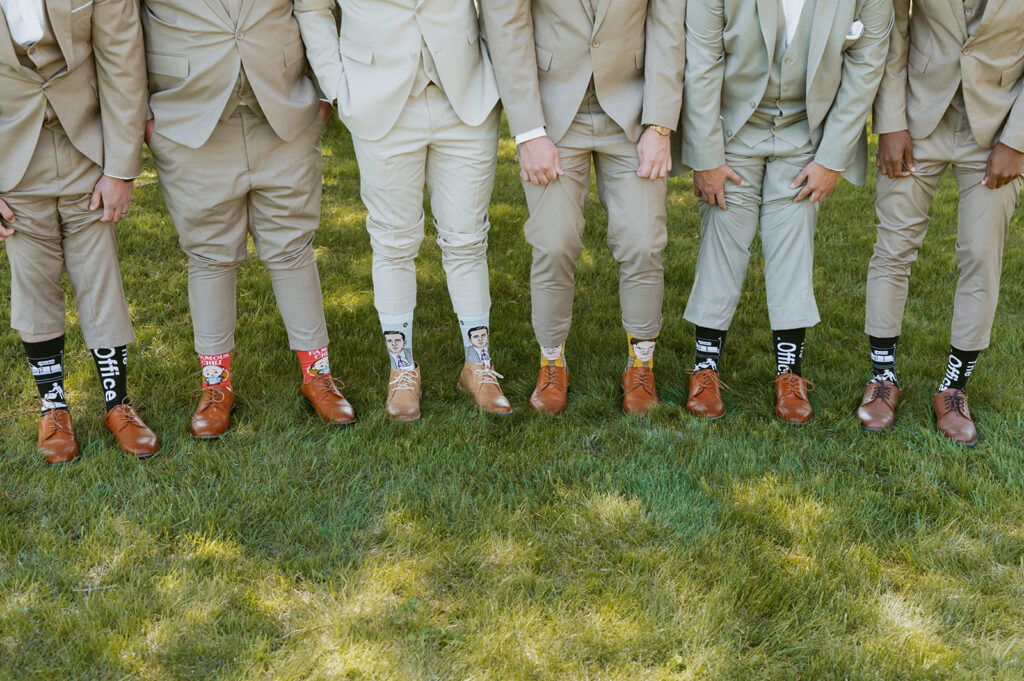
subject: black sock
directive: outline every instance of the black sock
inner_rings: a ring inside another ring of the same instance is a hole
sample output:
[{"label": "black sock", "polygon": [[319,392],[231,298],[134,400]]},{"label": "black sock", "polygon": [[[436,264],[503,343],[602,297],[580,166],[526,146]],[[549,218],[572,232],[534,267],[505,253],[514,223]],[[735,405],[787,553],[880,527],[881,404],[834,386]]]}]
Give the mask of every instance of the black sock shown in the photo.
[{"label": "black sock", "polygon": [[898,381],[895,374],[896,353],[899,337],[883,338],[869,336],[870,355],[873,381],[883,379],[898,385]]},{"label": "black sock", "polygon": [[796,375],[801,375],[801,369],[803,349],[806,332],[805,328],[784,330],[772,330],[777,369],[777,376],[787,373],[792,373]]},{"label": "black sock", "polygon": [[695,329],[696,349],[694,371],[709,369],[718,372],[720,368],[722,353],[727,331],[719,330],[698,326]]},{"label": "black sock", "polygon": [[106,410],[109,411],[114,407],[127,401],[126,375],[127,369],[127,353],[126,346],[120,346],[113,348],[99,348],[90,350],[97,367],[106,404]]},{"label": "black sock", "polygon": [[37,388],[42,401],[42,412],[52,409],[66,409],[67,405],[64,390],[63,355],[65,336],[63,335],[50,340],[39,342],[22,341]]},{"label": "black sock", "polygon": [[938,389],[938,393],[954,387],[959,390],[964,390],[968,379],[972,373],[981,351],[965,351],[951,346],[945,375]]}]

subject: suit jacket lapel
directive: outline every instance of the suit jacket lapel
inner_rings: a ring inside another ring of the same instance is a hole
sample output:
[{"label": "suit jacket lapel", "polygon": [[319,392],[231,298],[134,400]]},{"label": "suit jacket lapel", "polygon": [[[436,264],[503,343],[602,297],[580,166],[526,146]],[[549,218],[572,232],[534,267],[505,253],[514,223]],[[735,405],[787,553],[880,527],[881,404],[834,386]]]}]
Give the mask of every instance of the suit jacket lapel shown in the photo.
[{"label": "suit jacket lapel", "polygon": [[804,11],[812,10],[814,12],[813,21],[809,27],[811,31],[808,53],[808,71],[807,86],[808,98],[810,98],[815,71],[820,63],[829,39],[835,29],[843,31],[843,36],[849,30],[849,26],[835,27],[835,17],[840,3],[848,0],[819,0],[813,6],[805,5]]},{"label": "suit jacket lapel", "polygon": [[961,38],[966,40],[967,34],[966,16],[965,14],[963,4],[963,0],[949,0],[950,9],[961,32]]},{"label": "suit jacket lapel", "polygon": [[767,50],[769,70],[773,64],[778,36],[778,22],[780,19],[778,15],[778,0],[757,0],[757,10],[762,36]]},{"label": "suit jacket lapel", "polygon": [[234,28],[234,24],[227,12],[221,0],[204,0],[205,4],[210,7],[219,19],[226,25]]},{"label": "suit jacket lapel", "polygon": [[609,4],[610,4],[611,0],[599,0],[595,16],[594,27],[594,33],[596,33],[604,19],[607,13]]},{"label": "suit jacket lapel", "polygon": [[11,37],[5,14],[4,13],[2,7],[0,7],[0,60],[8,63],[17,68],[22,68],[17,56],[13,44],[13,38]]},{"label": "suit jacket lapel", "polygon": [[68,65],[73,64],[73,49],[71,29],[71,17],[72,13],[71,0],[44,0],[53,33]]}]

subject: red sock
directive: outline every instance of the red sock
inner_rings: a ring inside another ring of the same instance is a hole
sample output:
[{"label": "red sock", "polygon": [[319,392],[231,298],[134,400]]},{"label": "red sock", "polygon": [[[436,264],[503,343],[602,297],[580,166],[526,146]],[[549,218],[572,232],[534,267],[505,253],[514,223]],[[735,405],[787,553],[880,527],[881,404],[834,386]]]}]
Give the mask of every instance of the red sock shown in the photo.
[{"label": "red sock", "polygon": [[331,375],[328,356],[328,347],[325,346],[319,349],[311,351],[296,351],[303,373],[303,383],[308,382],[318,377]]},{"label": "red sock", "polygon": [[232,390],[230,373],[231,351],[225,353],[214,355],[209,355],[199,354],[203,387],[220,386]]}]

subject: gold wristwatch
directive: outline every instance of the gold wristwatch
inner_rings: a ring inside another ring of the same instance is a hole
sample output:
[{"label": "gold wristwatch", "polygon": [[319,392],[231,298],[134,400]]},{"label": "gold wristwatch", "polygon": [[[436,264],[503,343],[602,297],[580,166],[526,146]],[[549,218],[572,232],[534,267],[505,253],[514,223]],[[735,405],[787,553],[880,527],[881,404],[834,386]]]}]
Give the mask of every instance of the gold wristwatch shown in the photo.
[{"label": "gold wristwatch", "polygon": [[658,134],[664,137],[667,137],[671,135],[671,130],[663,126],[652,124],[644,124],[643,127],[645,129],[651,129],[655,130]]}]

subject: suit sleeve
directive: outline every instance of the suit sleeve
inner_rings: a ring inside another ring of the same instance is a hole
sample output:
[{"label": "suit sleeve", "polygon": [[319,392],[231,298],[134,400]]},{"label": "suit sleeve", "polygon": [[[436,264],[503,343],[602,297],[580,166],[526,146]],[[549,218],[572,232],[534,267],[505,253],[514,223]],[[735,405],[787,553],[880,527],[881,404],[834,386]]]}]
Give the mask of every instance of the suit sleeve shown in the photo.
[{"label": "suit sleeve", "polygon": [[999,138],[1000,142],[1020,152],[1024,152],[1024,89],[1022,89],[1015,102],[1007,118]]},{"label": "suit sleeve", "polygon": [[97,76],[97,88],[101,115],[104,155],[104,174],[113,177],[128,179],[137,177],[141,170],[141,149],[148,108],[147,71],[138,0],[98,0],[94,3],[92,17],[92,44]]},{"label": "suit sleeve", "polygon": [[298,22],[308,61],[315,76],[315,80],[323,95],[323,99],[333,102],[339,98],[343,73],[343,66],[340,55],[338,30],[333,11],[335,4],[334,0],[293,0],[293,14]]},{"label": "suit sleeve", "polygon": [[685,26],[686,0],[649,0],[646,24],[645,49],[645,75],[642,123],[657,125],[674,130],[678,127],[683,94],[683,83],[685,64]]},{"label": "suit sleeve", "polygon": [[530,0],[480,0],[479,4],[482,22],[490,56],[503,106],[507,116],[512,136],[546,126],[539,89],[538,72],[531,5]]},{"label": "suit sleeve", "polygon": [[902,131],[909,128],[906,109],[908,81],[907,66],[909,46],[909,20],[912,0],[895,0],[894,4],[895,16],[885,66],[879,90],[874,105],[873,132],[880,134]]},{"label": "suit sleeve", "polygon": [[890,34],[893,24],[893,11],[892,0],[865,0],[859,12],[859,19],[865,27],[862,34],[845,52],[840,85],[832,106],[824,122],[822,139],[814,160],[829,169],[843,171],[851,164],[861,137],[885,68]]},{"label": "suit sleeve", "polygon": [[682,147],[682,162],[695,170],[707,170],[717,168],[725,164],[725,144],[721,119],[721,101],[725,70],[724,35],[725,20],[723,0],[689,0],[686,9],[685,29],[687,56],[685,67],[686,94],[682,115],[683,140]]}]

